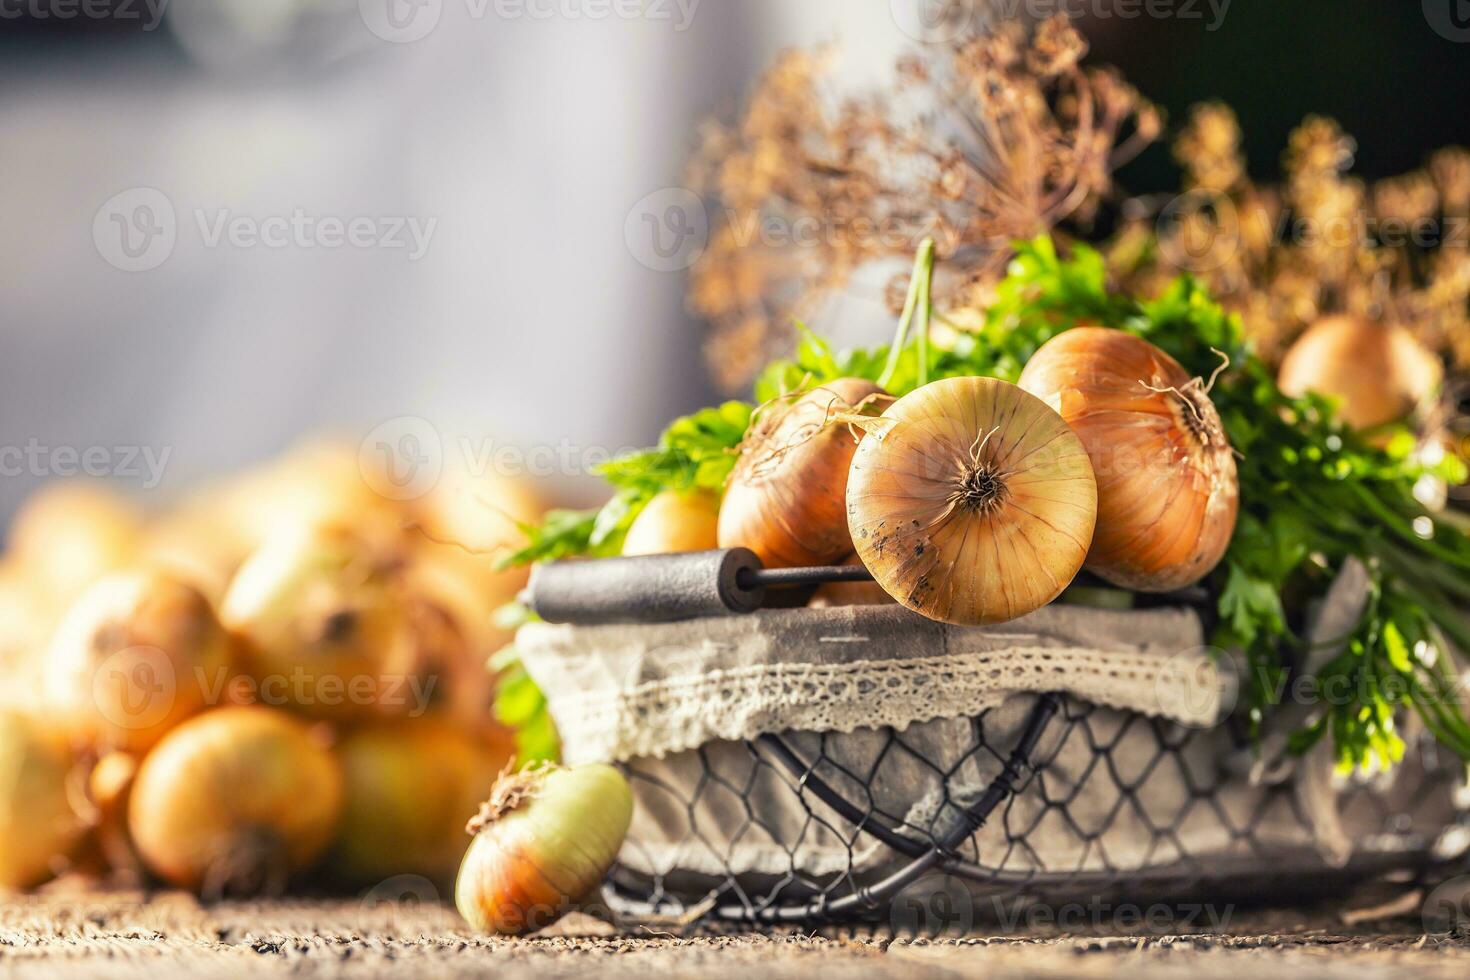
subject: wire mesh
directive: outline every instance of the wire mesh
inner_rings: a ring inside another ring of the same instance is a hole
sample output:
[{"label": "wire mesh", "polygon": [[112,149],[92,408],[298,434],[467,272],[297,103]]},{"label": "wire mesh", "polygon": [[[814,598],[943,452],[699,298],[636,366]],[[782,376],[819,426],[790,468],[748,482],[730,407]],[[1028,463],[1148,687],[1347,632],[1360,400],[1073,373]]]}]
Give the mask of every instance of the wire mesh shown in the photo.
[{"label": "wire mesh", "polygon": [[1445,760],[1430,740],[1418,745],[1394,777],[1341,786],[1337,812],[1354,849],[1346,863],[1326,859],[1319,846],[1321,819],[1293,781],[1258,786],[1246,777],[1251,747],[1242,734],[1227,727],[1198,729],[1052,695],[1018,698],[972,718],[844,733],[784,733],[741,742],[714,742],[663,760],[640,759],[624,764],[640,813],[606,892],[608,903],[623,916],[765,922],[879,919],[892,913],[895,898],[923,875],[941,874],[963,882],[969,897],[1035,902],[1118,895],[1180,901],[1193,895],[1283,900],[1311,894],[1389,869],[1421,872],[1434,865],[1433,842],[1459,815],[1456,797],[1463,770]]}]

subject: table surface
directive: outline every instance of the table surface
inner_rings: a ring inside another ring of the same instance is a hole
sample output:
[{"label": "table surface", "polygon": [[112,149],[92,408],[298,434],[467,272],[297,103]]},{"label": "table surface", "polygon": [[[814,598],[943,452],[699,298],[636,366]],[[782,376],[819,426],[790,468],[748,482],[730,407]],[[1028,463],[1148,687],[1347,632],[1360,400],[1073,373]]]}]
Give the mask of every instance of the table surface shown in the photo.
[{"label": "table surface", "polygon": [[1470,971],[1470,931],[1425,933],[1422,895],[1399,891],[1371,907],[1270,911],[1231,910],[1227,934],[1197,923],[1168,933],[1093,929],[1082,935],[1044,928],[935,940],[900,938],[868,927],[816,933],[746,933],[677,935],[640,928],[620,932],[586,915],[573,915],[540,935],[516,941],[475,936],[447,906],[328,898],[202,903],[187,894],[103,890],[60,883],[33,895],[12,896],[0,906],[0,968],[6,975],[48,977],[109,975],[127,977],[271,975],[299,977],[538,976],[656,977],[689,975],[773,978],[908,977],[923,972],[960,977],[1190,976],[1192,980],[1246,976],[1254,980],[1321,975],[1463,977]]}]

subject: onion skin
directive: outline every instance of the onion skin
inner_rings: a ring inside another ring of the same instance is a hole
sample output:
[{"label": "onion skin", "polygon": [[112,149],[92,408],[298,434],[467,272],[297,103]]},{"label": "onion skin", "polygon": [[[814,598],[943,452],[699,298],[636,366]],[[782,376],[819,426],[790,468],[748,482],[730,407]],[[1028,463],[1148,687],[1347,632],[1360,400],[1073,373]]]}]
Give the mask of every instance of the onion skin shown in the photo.
[{"label": "onion skin", "polygon": [[626,556],[661,554],[710,550],[718,547],[719,497],[709,491],[699,489],[687,491],[664,491],[654,496],[631,525],[625,537],[621,553]]},{"label": "onion skin", "polygon": [[859,556],[879,584],[900,603],[932,619],[965,626],[1003,622],[1036,610],[1058,596],[1081,568],[1093,534],[1097,507],[1097,490],[1088,456],[1077,437],[1047,405],[1008,382],[967,376],[933,382],[901,398],[871,425],[853,460],[847,492],[849,526]]},{"label": "onion skin", "polygon": [[1201,381],[1191,378],[1175,360],[1149,342],[1120,330],[1080,326],[1054,337],[1031,357],[1018,383],[1059,412],[1086,446],[1098,480],[1098,527],[1087,560],[1088,569],[1115,585],[1141,592],[1164,592],[1194,584],[1214,569],[1228,548],[1235,526],[1239,503],[1238,478],[1232,449]]},{"label": "onion skin", "polygon": [[29,888],[52,877],[59,863],[70,854],[84,834],[84,824],[73,808],[68,790],[72,761],[65,746],[34,719],[12,712],[0,712],[0,888]]},{"label": "onion skin", "polygon": [[1310,391],[1336,399],[1340,418],[1354,429],[1369,429],[1402,420],[1437,390],[1444,374],[1441,362],[1403,327],[1345,315],[1322,318],[1305,331],[1284,355],[1278,377],[1279,388],[1288,396],[1299,397]]},{"label": "onion skin", "polygon": [[832,421],[835,414],[855,411],[883,390],[864,379],[842,378],[807,392],[787,405],[776,404],[765,410],[751,428],[727,487],[719,514],[717,544],[719,548],[744,547],[754,551],[767,567],[793,567],[828,564],[842,559],[853,551],[844,509],[849,466],[858,443],[847,425]]},{"label": "onion skin", "polygon": [[471,828],[475,836],[461,866],[455,888],[458,911],[474,929],[510,937],[543,928],[594,892],[615,860],[631,822],[633,799],[626,779],[613,767],[594,763],[570,769],[555,768],[523,772],[503,778]]},{"label": "onion skin", "polygon": [[258,682],[263,697],[290,698],[290,707],[312,717],[337,721],[357,721],[406,714],[415,707],[410,680],[418,675],[421,665],[418,637],[406,599],[399,587],[400,556],[344,527],[331,525],[311,528],[286,527],[246,561],[234,579],[220,609],[221,622],[237,640],[247,672]]},{"label": "onion skin", "polygon": [[206,706],[207,692],[224,688],[233,662],[231,644],[206,597],[193,587],[163,572],[143,570],[106,575],[87,590],[64,618],[53,639],[44,669],[44,691],[53,718],[76,742],[141,754],[171,729]]},{"label": "onion skin", "polygon": [[482,739],[438,717],[427,717],[359,729],[345,736],[337,751],[345,776],[345,805],[330,863],[333,875],[353,884],[368,884],[399,874],[419,874],[439,883],[451,880],[469,843],[462,829],[514,756],[513,737],[504,730],[497,740]]},{"label": "onion skin", "polygon": [[289,878],[311,866],[330,844],[342,810],[343,776],[337,760],[307,725],[279,711],[254,706],[224,708],[200,715],[171,732],[145,757],[134,781],[128,803],[128,822],[137,850],[149,870],[172,885],[208,893],[280,890]]},{"label": "onion skin", "polygon": [[101,575],[125,566],[136,553],[142,532],[142,516],[127,502],[98,483],[66,482],[47,485],[27,501],[15,516],[8,533],[9,549],[46,598],[65,606]]}]

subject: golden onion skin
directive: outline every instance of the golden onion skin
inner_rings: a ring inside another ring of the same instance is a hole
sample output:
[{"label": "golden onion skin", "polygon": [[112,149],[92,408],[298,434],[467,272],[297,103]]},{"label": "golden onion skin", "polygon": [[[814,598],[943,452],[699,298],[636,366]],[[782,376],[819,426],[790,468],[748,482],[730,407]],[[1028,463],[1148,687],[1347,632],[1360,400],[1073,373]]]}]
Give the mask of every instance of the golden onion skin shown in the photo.
[{"label": "golden onion skin", "polygon": [[1289,349],[1281,362],[1278,383],[1284,393],[1297,398],[1310,391],[1336,399],[1341,418],[1352,428],[1367,429],[1402,420],[1437,390],[1443,378],[1441,361],[1403,327],[1350,316],[1332,316],[1321,319],[1307,329]]},{"label": "golden onion skin", "polygon": [[210,893],[278,890],[288,879],[313,864],[333,839],[343,807],[343,774],[337,760],[309,726],[272,708],[249,706],[218,709],[193,718],[168,734],[143,760],[128,799],[128,825],[141,858],[154,874],[176,886]]},{"label": "golden onion skin", "polygon": [[694,489],[686,491],[664,491],[654,496],[628,529],[621,552],[625,556],[648,555],[709,550],[718,547],[718,521],[720,498],[708,490]]},{"label": "golden onion skin", "polygon": [[833,421],[834,414],[855,411],[883,391],[875,385],[862,379],[841,378],[805,393],[786,406],[769,406],[750,431],[727,487],[719,514],[717,543],[720,548],[745,547],[755,552],[767,567],[797,567],[838,562],[853,551],[844,511],[848,471],[858,441],[847,425]]},{"label": "golden onion skin", "polygon": [[0,769],[6,776],[0,784],[0,888],[27,888],[51,878],[82,837],[86,826],[73,808],[68,788],[73,761],[62,741],[49,732],[40,720],[5,710],[0,713]]},{"label": "golden onion skin", "polygon": [[1087,561],[1088,569],[1108,581],[1135,591],[1164,592],[1194,584],[1214,569],[1227,548],[1235,528],[1239,502],[1238,480],[1233,452],[1202,381],[1191,378],[1179,363],[1151,343],[1116,329],[1080,326],[1056,336],[1033,355],[1019,379],[1020,386],[1045,401],[1075,430],[1091,457],[1098,484],[1098,527]]},{"label": "golden onion skin", "polygon": [[962,626],[1005,622],[1033,611],[1058,597],[1081,568],[1094,530],[1098,498],[1091,465],[1080,440],[1046,404],[1008,383],[990,378],[965,377],[936,381],[903,397],[870,426],[853,459],[847,490],[848,525],[859,556],[881,586],[901,604],[933,619]]}]

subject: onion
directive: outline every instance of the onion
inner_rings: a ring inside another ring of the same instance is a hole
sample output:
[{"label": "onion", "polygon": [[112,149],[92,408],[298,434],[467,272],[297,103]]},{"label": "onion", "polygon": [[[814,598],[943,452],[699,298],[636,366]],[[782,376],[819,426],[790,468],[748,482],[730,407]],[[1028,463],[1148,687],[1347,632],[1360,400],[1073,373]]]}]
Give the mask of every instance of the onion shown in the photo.
[{"label": "onion", "polygon": [[184,723],[168,735],[146,756],[136,776],[129,799],[128,822],[138,851],[149,870],[172,884],[210,894],[279,890],[290,877],[313,864],[330,842],[342,809],[343,777],[337,761],[309,727],[285,714],[263,707],[231,707],[208,712]]},{"label": "onion", "polygon": [[718,520],[718,547],[745,547],[755,552],[767,567],[790,567],[827,564],[843,559],[853,548],[843,508],[849,469],[858,442],[847,426],[834,422],[835,417],[859,411],[883,393],[877,385],[861,379],[841,378],[810,391],[785,404],[773,404],[761,412],[747,436],[725,492]]},{"label": "onion", "polygon": [[230,643],[207,599],[195,589],[160,571],[115,572],[94,583],[68,612],[55,634],[43,669],[45,697],[52,716],[75,741],[134,752],[145,751],[181,721],[204,708],[210,692],[224,689],[232,662]]},{"label": "onion", "polygon": [[367,727],[347,735],[338,750],[345,777],[345,807],[331,861],[333,873],[355,884],[372,883],[397,874],[419,874],[441,883],[451,879],[469,843],[461,831],[514,755],[513,740],[507,731],[494,741],[482,739],[440,719],[427,717],[402,723]]},{"label": "onion", "polygon": [[1058,596],[1081,567],[1093,533],[1098,498],[1093,473],[1082,444],[1062,420],[1041,401],[1002,380],[968,377],[936,381],[902,397],[878,419],[857,421],[869,434],[857,448],[847,488],[848,521],[859,556],[881,586],[902,604],[933,619],[958,624],[999,623],[1033,611]]},{"label": "onion", "polygon": [[413,686],[420,664],[418,639],[405,596],[399,586],[400,556],[342,527],[284,528],[244,563],[227,592],[220,613],[223,624],[240,640],[247,669],[256,680],[262,699],[272,704],[286,703],[314,717],[340,720],[406,713],[415,706]]},{"label": "onion", "polygon": [[87,783],[88,798],[95,810],[94,834],[102,857],[109,868],[135,882],[142,878],[142,869],[127,827],[127,806],[138,765],[138,757],[122,751],[112,751],[101,756],[88,774]]},{"label": "onion", "polygon": [[1059,412],[1080,437],[1092,460],[1098,484],[1098,527],[1087,560],[1089,569],[1114,584],[1139,592],[1169,591],[1198,581],[1216,566],[1231,541],[1238,509],[1238,482],[1233,453],[1204,381],[1190,378],[1177,362],[1149,342],[1119,330],[1080,326],[1056,336],[1031,357],[1018,383]]},{"label": "onion", "polygon": [[14,712],[0,712],[0,887],[26,888],[52,877],[82,837],[86,826],[72,806],[69,788],[72,761],[65,746],[35,720]]},{"label": "onion", "polygon": [[1279,386],[1284,393],[1297,398],[1311,391],[1337,400],[1340,416],[1351,428],[1369,429],[1402,420],[1435,394],[1443,378],[1442,362],[1401,325],[1377,323],[1360,317],[1338,315],[1319,320],[1301,335],[1286,353],[1279,371]]},{"label": "onion", "polygon": [[506,935],[516,935],[543,928],[593,892],[614,862],[630,825],[633,801],[626,779],[611,766],[596,764],[567,769],[548,767],[503,776],[467,830],[475,836],[459,870],[455,901],[462,916],[476,929]]},{"label": "onion", "polygon": [[664,491],[653,497],[628,529],[622,549],[623,555],[642,555],[709,550],[718,547],[718,520],[720,501],[717,495],[706,490],[695,489],[687,491]]},{"label": "onion", "polygon": [[96,484],[60,483],[48,486],[33,496],[18,512],[9,530],[9,543],[15,557],[50,601],[64,606],[102,574],[121,567],[134,557],[143,524],[136,510],[113,493]]}]

